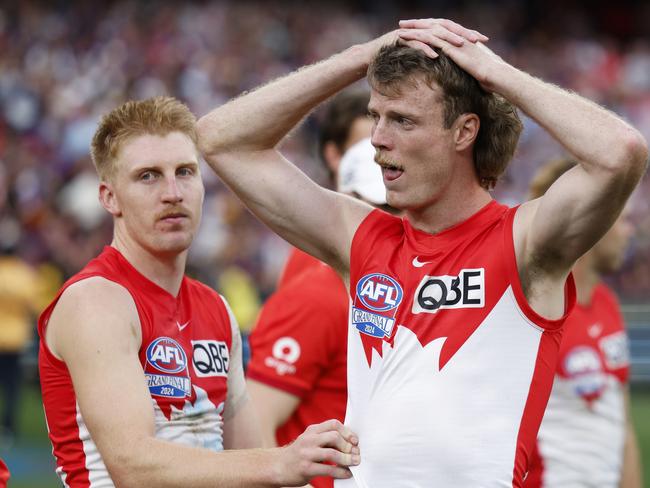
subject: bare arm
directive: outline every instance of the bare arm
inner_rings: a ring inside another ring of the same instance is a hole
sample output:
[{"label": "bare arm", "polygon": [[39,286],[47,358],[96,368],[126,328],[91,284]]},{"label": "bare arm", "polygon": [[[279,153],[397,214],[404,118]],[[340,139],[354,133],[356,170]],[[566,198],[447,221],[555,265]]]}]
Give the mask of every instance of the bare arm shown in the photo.
[{"label": "bare arm", "polygon": [[[320,188],[280,155],[276,147],[285,135],[317,105],[343,88],[364,77],[368,66],[381,44],[397,40],[394,32],[373,41],[352,47],[322,62],[303,68],[240,97],[213,111],[198,121],[199,146],[208,163],[255,214],[281,236],[293,244],[328,263],[345,276],[348,268],[350,243],[356,229],[365,216],[371,211],[371,207],[357,200]],[[447,29],[445,38],[458,43],[461,35],[477,40],[482,37],[476,33],[460,28],[458,34]]]},{"label": "bare arm", "polygon": [[643,485],[641,460],[636,436],[630,413],[630,395],[628,389],[625,393],[625,404],[626,428],[623,463],[620,488],[641,488]]},{"label": "bare arm", "polygon": [[263,441],[257,416],[246,387],[242,354],[242,342],[241,335],[237,321],[229,305],[224,299],[227,308],[230,321],[232,338],[230,360],[228,371],[227,397],[223,417],[224,424],[223,433],[224,449],[244,449],[262,447]]},{"label": "bare arm", "polygon": [[200,148],[207,162],[256,215],[287,241],[346,272],[351,239],[359,223],[371,210],[370,206],[319,187],[281,155],[276,147],[284,136],[317,105],[341,89],[364,76],[373,51],[366,46],[355,46],[320,63],[304,68],[217,108],[198,122]]},{"label": "bare arm", "polygon": [[256,407],[258,415],[265,447],[273,447],[277,446],[276,437],[275,433],[278,427],[282,425],[291,415],[295,410],[300,402],[300,398],[296,396],[265,384],[249,378],[246,383],[251,396],[252,402]]},{"label": "bare arm", "polygon": [[[64,361],[70,373],[81,412],[90,432],[115,483],[127,487],[151,486],[168,487],[181,486],[206,487],[210,486],[253,487],[303,485],[309,478],[331,472],[338,477],[349,477],[349,470],[338,466],[326,466],[320,462],[328,458],[343,466],[358,461],[358,449],[351,444],[357,441],[340,423],[332,422],[311,426],[293,445],[280,449],[263,449],[217,452],[184,446],[156,439],[154,435],[154,414],[143,371],[138,359],[138,352],[141,342],[139,321],[134,302],[128,292],[119,285],[100,278],[90,278],[68,288],[59,301],[48,324],[46,340],[53,353]],[[111,402],[106,402],[105,398],[120,398],[120,414],[116,415]],[[95,381],[100,376],[103,382]]]}]

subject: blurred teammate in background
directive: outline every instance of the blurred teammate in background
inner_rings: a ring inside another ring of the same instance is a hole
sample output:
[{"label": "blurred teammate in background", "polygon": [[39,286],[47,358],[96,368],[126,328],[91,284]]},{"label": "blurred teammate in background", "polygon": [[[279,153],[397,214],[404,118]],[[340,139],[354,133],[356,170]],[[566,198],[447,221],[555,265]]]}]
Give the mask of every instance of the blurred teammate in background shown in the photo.
[{"label": "blurred teammate in background", "polygon": [[[577,292],[577,305],[565,322],[557,370],[551,394],[538,435],[536,451],[525,486],[557,488],[572,486],[642,488],[641,469],[636,436],[631,423],[629,407],[629,361],[628,340],[618,301],[614,293],[602,280],[602,275],[616,271],[621,265],[633,230],[625,212],[615,222],[611,228],[585,255],[578,259],[573,269]],[[537,172],[530,186],[530,197],[534,199],[542,196],[560,176],[578,164],[573,160],[563,159],[547,163]]]},{"label": "blurred teammate in background", "polygon": [[[284,445],[292,441],[310,424],[333,418],[343,421],[347,399],[346,376],[346,348],[349,301],[345,286],[338,274],[329,266],[311,257],[314,262],[279,288],[267,301],[250,338],[252,355],[247,371],[249,392],[258,412],[265,443],[272,445]],[[385,192],[380,169],[374,162],[374,149],[367,137],[349,148],[339,163],[337,183],[338,190],[357,197],[375,206],[385,205]],[[334,481],[330,478],[314,478],[310,484],[316,488],[331,487]]]},{"label": "blurred teammate in background", "polygon": [[[324,61],[299,70],[217,108],[198,122],[199,147],[212,167],[262,220],[288,241],[333,266],[348,284],[353,307],[348,336],[348,398],[346,422],[359,436],[364,462],[352,469],[354,478],[339,485],[377,488],[446,486],[461,487],[522,485],[552,383],[564,319],[575,300],[573,284],[566,281],[575,260],[601,238],[616,219],[645,169],[648,145],[638,132],[608,111],[580,97],[538,80],[504,62],[480,42],[488,38],[445,19],[404,21],[400,29],[368,43],[356,45]],[[383,174],[388,204],[406,212],[403,220],[372,208],[369,204],[317,186],[279,153],[277,145],[315,106],[367,73],[372,88],[369,111],[374,120],[372,139]],[[521,128],[515,105],[527,113],[582,162],[560,178],[542,198],[513,209],[495,203],[488,192],[512,158]]]},{"label": "blurred teammate in background", "polygon": [[245,387],[241,356],[241,341],[236,321],[224,300],[214,291],[184,275],[187,252],[199,224],[204,192],[198,162],[195,119],[186,106],[171,98],[162,97],[138,102],[128,102],[104,116],[92,141],[92,156],[101,180],[99,191],[101,203],[114,219],[114,242],[67,283],[39,320],[40,343],[39,365],[45,410],[59,476],[67,487],[114,486],[226,486],[275,486],[302,485],[315,475],[349,476],[348,468],[321,464],[327,460],[345,466],[358,460],[358,448],[351,446],[351,434],[336,420],[311,427],[288,448],[214,452],[259,446],[260,437]]}]

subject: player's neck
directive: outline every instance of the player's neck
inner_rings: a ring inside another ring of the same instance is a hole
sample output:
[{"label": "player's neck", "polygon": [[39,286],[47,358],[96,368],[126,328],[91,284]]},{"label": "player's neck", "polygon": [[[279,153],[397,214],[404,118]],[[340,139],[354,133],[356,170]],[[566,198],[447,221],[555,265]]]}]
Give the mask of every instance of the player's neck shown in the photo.
[{"label": "player's neck", "polygon": [[423,208],[412,210],[407,210],[405,214],[412,226],[419,230],[432,234],[438,233],[468,219],[491,201],[493,197],[485,190],[477,184],[469,185],[464,189],[450,189],[442,194],[434,203]]},{"label": "player's neck", "polygon": [[589,306],[591,303],[594,290],[601,280],[601,276],[595,269],[591,262],[591,257],[588,252],[577,261],[572,270],[576,286],[577,296],[578,303],[585,306]]},{"label": "player's neck", "polygon": [[168,292],[175,297],[178,295],[184,274],[187,254],[187,250],[181,253],[154,254],[145,249],[133,242],[115,235],[113,240],[111,246],[117,249],[138,272]]}]

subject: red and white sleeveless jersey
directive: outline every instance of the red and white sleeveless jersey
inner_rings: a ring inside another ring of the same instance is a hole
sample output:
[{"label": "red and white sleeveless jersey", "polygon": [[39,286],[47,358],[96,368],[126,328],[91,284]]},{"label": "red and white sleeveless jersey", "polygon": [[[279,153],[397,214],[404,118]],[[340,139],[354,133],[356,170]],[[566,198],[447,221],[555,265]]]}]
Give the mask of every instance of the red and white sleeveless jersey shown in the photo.
[{"label": "red and white sleeveless jersey", "polygon": [[[352,302],[348,341],[348,399],[346,423],[360,437],[361,465],[352,468],[354,479],[336,482],[336,486],[372,488],[417,487],[521,487],[552,383],[560,341],[563,320],[546,320],[535,313],[525,301],[516,266],[512,230],[516,210],[491,202],[467,220],[435,235],[415,230],[408,222],[375,209],[360,225],[353,239],[351,255],[350,293]],[[576,298],[572,280],[566,287],[567,310],[571,308]]]},{"label": "red and white sleeveless jersey", "polygon": [[[228,374],[235,321],[224,300],[214,290],[184,276],[178,297],[174,297],[138,272],[115,248],[106,247],[103,252],[63,286],[55,299],[39,318],[40,349],[39,354],[39,368],[45,413],[59,475],[65,487],[113,487],[112,482],[78,406],[70,375],[65,364],[54,356],[45,343],[45,329],[54,307],[65,289],[74,283],[93,276],[101,276],[124,287],[133,298],[139,315],[142,337],[139,357],[148,386],[155,415],[155,437],[178,443],[215,450],[223,450],[222,433],[224,411],[228,389]],[[115,415],[119,415],[119,399],[113,399],[116,405]]]},{"label": "red and white sleeveless jersey", "polygon": [[592,486],[602,488],[619,486],[622,469],[626,421],[624,399],[625,390],[629,377],[629,354],[627,337],[616,297],[604,284],[599,284],[594,290],[589,306],[578,303],[566,322],[554,384],[538,436],[538,455],[534,459],[525,486],[529,488],[542,486],[553,487]]}]

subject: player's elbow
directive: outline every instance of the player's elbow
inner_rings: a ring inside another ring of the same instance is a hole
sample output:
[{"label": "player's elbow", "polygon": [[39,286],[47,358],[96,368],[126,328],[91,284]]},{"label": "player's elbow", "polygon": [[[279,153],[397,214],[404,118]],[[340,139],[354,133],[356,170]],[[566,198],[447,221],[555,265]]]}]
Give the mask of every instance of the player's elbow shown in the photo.
[{"label": "player's elbow", "polygon": [[149,486],[151,481],[148,475],[148,469],[147,464],[143,458],[142,453],[134,452],[134,450],[128,446],[122,446],[122,448],[115,450],[107,456],[104,456],[104,460],[111,479],[116,488],[135,488],[145,486]]},{"label": "player's elbow", "polygon": [[649,153],[648,142],[642,134],[635,130],[634,130],[628,139],[627,143],[627,147],[640,178],[647,168]]},{"label": "player's elbow", "polygon": [[648,161],[648,144],[643,135],[629,126],[622,136],[621,141],[621,153],[620,158],[616,166],[616,170],[625,181],[634,186],[636,185],[646,170]]},{"label": "player's elbow", "polygon": [[204,116],[198,120],[196,125],[197,135],[197,144],[199,152],[207,159],[212,159],[218,155],[220,148],[222,151],[224,145],[219,136],[219,128],[215,126],[215,122],[206,116]]}]

